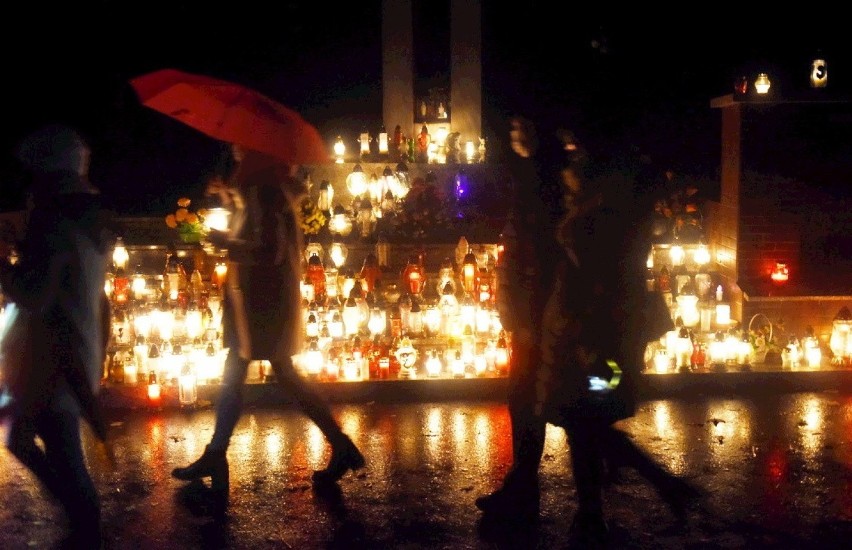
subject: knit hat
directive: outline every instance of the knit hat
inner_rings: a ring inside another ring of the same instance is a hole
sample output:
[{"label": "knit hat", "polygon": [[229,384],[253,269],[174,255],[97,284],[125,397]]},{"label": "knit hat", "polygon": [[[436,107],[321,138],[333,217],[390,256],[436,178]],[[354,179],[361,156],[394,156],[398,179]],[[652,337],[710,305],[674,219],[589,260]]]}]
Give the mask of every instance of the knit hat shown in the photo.
[{"label": "knit hat", "polygon": [[88,181],[90,149],[78,132],[71,128],[63,125],[53,124],[41,128],[26,136],[19,144],[16,151],[16,156],[26,168],[32,171],[38,180],[46,176],[57,176],[60,181],[55,191],[60,194],[69,193],[97,193],[97,189]]}]

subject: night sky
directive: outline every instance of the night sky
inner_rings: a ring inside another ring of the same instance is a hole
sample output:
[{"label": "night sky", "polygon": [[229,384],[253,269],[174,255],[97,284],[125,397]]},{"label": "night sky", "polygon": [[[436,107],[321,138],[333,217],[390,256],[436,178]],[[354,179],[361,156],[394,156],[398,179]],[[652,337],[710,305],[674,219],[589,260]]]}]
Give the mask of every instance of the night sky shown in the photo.
[{"label": "night sky", "polygon": [[[11,150],[23,134],[45,122],[63,121],[80,127],[94,146],[92,177],[121,213],[159,213],[170,209],[176,195],[198,189],[202,176],[214,162],[220,148],[215,142],[138,104],[127,79],[168,66],[244,83],[299,111],[329,139],[340,133],[353,140],[363,126],[375,132],[382,123],[380,0],[342,3],[241,1],[225,6],[213,2],[155,0],[135,3],[83,0],[72,7],[46,8],[40,2],[20,5],[15,18],[7,18],[2,38],[6,107],[3,128],[2,209],[14,208],[21,192]],[[690,8],[691,13],[642,11],[628,14],[603,4],[577,15],[542,0],[517,3],[483,1],[483,131],[496,151],[500,150],[507,116],[520,111],[540,120],[563,121],[597,150],[624,151],[635,147],[680,170],[713,173],[719,162],[719,112],[709,107],[710,98],[730,93],[735,76],[765,71],[778,75],[773,84],[790,90],[806,82],[811,59],[819,52],[829,61],[830,85],[841,90],[851,82],[847,33],[833,22],[845,19],[829,11],[797,11],[795,17],[776,13],[764,20],[735,13],[699,13],[719,7]],[[448,0],[415,0],[415,71],[419,80],[439,82],[448,75]]]}]

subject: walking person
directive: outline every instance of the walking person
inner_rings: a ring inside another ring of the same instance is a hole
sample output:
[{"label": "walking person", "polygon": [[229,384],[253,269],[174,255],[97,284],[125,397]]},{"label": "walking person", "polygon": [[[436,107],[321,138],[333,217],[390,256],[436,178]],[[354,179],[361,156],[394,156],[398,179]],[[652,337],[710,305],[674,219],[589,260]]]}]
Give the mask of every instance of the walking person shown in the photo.
[{"label": "walking person", "polygon": [[508,162],[512,186],[509,201],[512,208],[501,236],[504,249],[497,267],[498,287],[497,306],[504,328],[511,333],[511,367],[509,373],[508,406],[512,436],[513,462],[500,487],[492,493],[478,497],[474,504],[485,513],[484,519],[499,521],[503,519],[537,520],[540,508],[540,495],[538,473],[544,446],[546,423],[542,417],[534,414],[536,369],[540,354],[539,343],[542,313],[554,273],[552,259],[558,251],[551,215],[552,207],[543,199],[547,156],[541,152],[538,136],[530,120],[517,115],[510,120],[511,155]]},{"label": "walking person", "polygon": [[609,182],[606,190],[594,189],[585,178],[578,178],[569,170],[564,170],[566,212],[558,228],[559,240],[563,248],[557,276],[544,312],[541,361],[538,372],[536,411],[546,420],[566,429],[578,501],[578,509],[571,526],[572,536],[585,545],[592,546],[605,543],[608,528],[604,514],[602,493],[606,468],[631,467],[651,483],[679,520],[685,520],[688,505],[702,495],[699,490],[667,471],[640,449],[614,424],[635,414],[638,376],[644,368],[644,353],[647,342],[660,336],[672,326],[668,311],[662,308],[662,315],[650,314],[654,297],[644,287],[642,275],[651,245],[652,191],[635,186],[633,193],[615,190],[625,185]]},{"label": "walking person", "polygon": [[211,231],[207,239],[214,245],[227,250],[228,258],[224,300],[223,330],[224,346],[229,348],[220,395],[217,403],[214,433],[202,456],[188,466],[175,468],[172,473],[175,478],[187,481],[210,477],[212,488],[221,496],[228,497],[229,475],[226,454],[230,439],[243,409],[243,390],[249,362],[254,359],[269,359],[278,384],[293,397],[304,413],[320,428],[332,447],[330,460],[326,468],[314,472],[312,478],[315,486],[334,484],[349,471],[359,469],[365,465],[364,457],[332,415],[329,406],[297,371],[291,357],[300,352],[303,334],[300,293],[302,235],[296,210],[299,199],[304,191],[295,177],[297,166],[284,164],[270,156],[234,145],[232,149],[235,171],[228,177],[213,177],[206,188],[207,195],[218,197],[232,212],[229,231]]},{"label": "walking person", "polygon": [[88,179],[90,148],[75,129],[62,125],[48,125],[27,136],[18,147],[17,156],[33,176],[30,191],[31,208],[19,260],[14,266],[2,261],[2,291],[18,310],[17,326],[7,329],[18,332],[20,347],[14,348],[8,331],[3,343],[4,378],[12,398],[6,446],[60,503],[68,521],[69,534],[64,542],[69,548],[97,548],[101,546],[101,507],[98,492],[90,475],[81,443],[80,419],[86,419],[101,442],[106,440],[106,427],[96,400],[103,367],[109,323],[109,307],[103,290],[111,251],[116,235],[100,202],[99,192]]}]

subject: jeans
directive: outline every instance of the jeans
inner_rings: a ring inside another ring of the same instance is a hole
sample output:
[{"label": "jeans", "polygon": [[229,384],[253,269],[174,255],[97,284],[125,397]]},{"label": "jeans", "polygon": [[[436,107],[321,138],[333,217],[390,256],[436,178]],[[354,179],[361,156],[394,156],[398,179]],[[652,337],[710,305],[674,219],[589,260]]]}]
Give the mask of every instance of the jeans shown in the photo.
[{"label": "jeans", "polygon": [[[32,418],[15,417],[12,421],[6,446],[35,476],[39,481],[59,502],[63,508],[72,531],[100,536],[100,501],[98,493],[86,465],[80,435],[80,417],[76,412],[54,408],[41,410]],[[36,445],[35,437],[42,439],[44,451]]]},{"label": "jeans", "polygon": [[[232,349],[228,354],[224,369],[222,386],[216,408],[216,418],[214,431],[209,447],[211,451],[225,451],[228,447],[230,438],[242,413],[244,393],[243,389],[250,361],[239,357],[238,353]],[[293,397],[296,403],[309,419],[315,423],[333,446],[345,440],[345,436],[333,416],[327,403],[316,391],[296,370],[291,360],[282,361],[271,361],[270,364],[278,383],[286,393]]]}]

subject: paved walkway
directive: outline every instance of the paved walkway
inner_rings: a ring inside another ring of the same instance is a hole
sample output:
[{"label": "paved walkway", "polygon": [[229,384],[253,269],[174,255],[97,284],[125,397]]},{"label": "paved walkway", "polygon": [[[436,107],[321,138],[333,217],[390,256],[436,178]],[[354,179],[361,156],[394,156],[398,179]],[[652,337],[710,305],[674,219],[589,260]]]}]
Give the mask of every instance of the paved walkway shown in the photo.
[{"label": "paved walkway", "polygon": [[[698,372],[648,373],[642,376],[641,395],[647,399],[678,396],[735,395],[767,395],[806,391],[852,391],[852,369],[826,365],[819,369],[782,369],[773,366],[755,365],[746,370],[736,367],[724,371],[710,370]],[[458,400],[501,400],[505,398],[508,382],[506,378],[484,378],[480,379],[434,379],[320,383],[319,388],[329,401],[337,403],[367,403],[420,402]],[[180,408],[176,387],[166,387],[159,403],[153,403],[148,399],[145,385],[133,386],[106,383],[100,395],[107,408]],[[246,384],[245,399],[248,406],[277,406],[290,401],[274,383]],[[215,403],[220,388],[219,384],[200,386],[198,390],[198,405]]]}]

